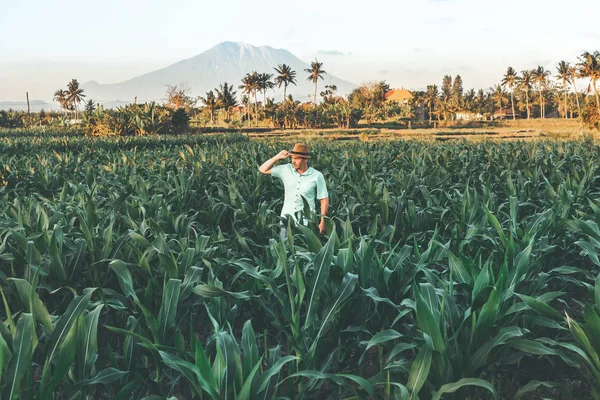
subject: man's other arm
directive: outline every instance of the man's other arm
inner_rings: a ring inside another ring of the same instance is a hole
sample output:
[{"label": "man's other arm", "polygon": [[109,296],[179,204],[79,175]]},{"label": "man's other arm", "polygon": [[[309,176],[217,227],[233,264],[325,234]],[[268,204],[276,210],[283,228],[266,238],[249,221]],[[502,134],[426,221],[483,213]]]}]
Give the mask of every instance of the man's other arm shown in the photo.
[{"label": "man's other arm", "polygon": [[319,200],[320,202],[321,216],[321,220],[319,226],[319,230],[321,234],[324,234],[326,229],[325,228],[325,217],[327,216],[328,210],[329,202],[328,198],[324,198]]}]

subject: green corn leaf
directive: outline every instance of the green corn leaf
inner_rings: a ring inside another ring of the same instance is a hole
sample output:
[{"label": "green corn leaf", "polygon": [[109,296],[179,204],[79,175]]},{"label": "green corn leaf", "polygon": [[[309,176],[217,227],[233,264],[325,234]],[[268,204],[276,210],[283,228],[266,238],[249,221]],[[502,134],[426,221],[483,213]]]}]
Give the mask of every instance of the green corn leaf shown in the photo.
[{"label": "green corn leaf", "polygon": [[19,318],[16,329],[16,334],[13,343],[13,352],[9,367],[9,374],[6,381],[6,391],[8,400],[16,397],[20,390],[21,386],[21,381],[31,367],[33,352],[33,345],[35,333],[34,328],[34,322],[33,315],[29,313],[24,313]]},{"label": "green corn leaf", "polygon": [[595,280],[595,298],[596,308],[597,306],[600,310],[600,275],[599,273]]},{"label": "green corn leaf", "polygon": [[109,367],[102,370],[96,374],[94,378],[80,381],[75,385],[75,389],[80,389],[84,387],[98,384],[107,385],[118,381],[126,376],[130,372],[126,371],[122,371],[112,367]]},{"label": "green corn leaf", "polygon": [[312,380],[330,380],[341,386],[348,385],[347,381],[349,380],[353,381],[361,386],[365,391],[371,395],[373,394],[374,389],[371,383],[365,379],[355,375],[345,374],[327,374],[320,371],[314,370],[305,370],[289,375],[287,379],[297,377],[303,377],[308,378]]},{"label": "green corn leaf", "polygon": [[[17,334],[16,333],[16,327],[14,323],[13,317],[11,312],[5,295],[4,296],[4,292],[0,286],[0,294],[2,297],[5,310],[7,316],[7,320],[10,330],[11,335],[5,335],[5,339],[9,345],[11,345],[12,337]],[[0,321],[1,324],[3,322],[1,321]]]},{"label": "green corn leaf", "polygon": [[195,354],[195,364],[198,370],[200,379],[200,384],[205,391],[216,394],[217,390],[217,385],[211,366],[207,357],[198,339],[194,337],[193,340],[195,344],[194,348]]},{"label": "green corn leaf", "polygon": [[347,273],[344,277],[336,292],[334,297],[322,315],[321,322],[321,326],[309,350],[309,355],[314,355],[316,350],[317,345],[320,339],[330,327],[333,322],[334,315],[338,310],[341,305],[354,291],[358,280],[358,275]]},{"label": "green corn leaf", "polygon": [[439,323],[434,316],[430,308],[425,301],[418,289],[415,287],[414,291],[416,299],[416,307],[417,325],[431,338],[433,345],[433,349],[441,353],[445,352],[445,343],[441,333]]},{"label": "green corn leaf", "polygon": [[130,272],[128,268],[126,263],[120,260],[114,260],[109,263],[109,267],[114,271],[117,276],[121,289],[126,297],[131,297],[135,300],[138,300],[135,290],[133,286],[133,280]]},{"label": "green corn leaf", "polygon": [[600,371],[600,359],[598,353],[592,346],[589,339],[583,330],[579,325],[567,315],[567,320],[569,328],[573,336],[576,341],[585,351],[593,362],[593,367],[595,368],[596,372]]},{"label": "green corn leaf", "polygon": [[236,400],[251,400],[251,390],[253,381],[257,371],[261,365],[262,356],[256,363],[246,378],[245,381],[236,398]]},{"label": "green corn leaf", "polygon": [[134,231],[130,230],[128,233],[129,237],[137,244],[141,246],[145,249],[150,248],[152,245],[144,236]]},{"label": "green corn leaf", "polygon": [[329,270],[332,262],[335,243],[337,238],[334,230],[330,236],[328,241],[315,257],[313,265],[313,274],[309,288],[310,293],[304,329],[306,329],[312,325],[323,286],[325,285],[329,276]]},{"label": "green corn leaf", "polygon": [[74,322],[84,311],[87,307],[94,290],[90,290],[86,295],[78,296],[73,299],[69,305],[66,311],[59,319],[55,326],[51,336],[50,336],[46,345],[46,353],[48,362],[52,362],[53,359],[59,347],[69,332]]},{"label": "green corn leaf", "polygon": [[279,374],[284,365],[290,362],[298,359],[298,357],[292,356],[285,356],[278,359],[273,366],[266,370],[260,377],[257,381],[258,393],[260,393],[266,389],[269,383],[271,378],[276,375]]},{"label": "green corn leaf", "polygon": [[189,382],[199,394],[201,391],[200,386],[204,390],[214,399],[218,398],[217,394],[211,386],[204,384],[199,372],[195,364],[186,361],[170,353],[162,351],[158,351],[163,361],[168,367],[180,372]]},{"label": "green corn leaf", "polygon": [[501,225],[495,215],[493,215],[490,211],[487,206],[484,206],[488,220],[489,220],[496,231],[501,241],[503,246],[506,248],[508,244],[508,241],[504,232]]},{"label": "green corn leaf", "polygon": [[475,386],[487,389],[489,391],[490,391],[494,399],[498,399],[498,395],[493,385],[487,381],[482,379],[472,378],[463,378],[458,381],[453,383],[449,383],[444,385],[433,395],[432,400],[440,400],[443,394],[449,393],[453,393],[463,387],[470,386]]},{"label": "green corn leaf", "polygon": [[411,398],[415,398],[423,386],[429,374],[432,360],[432,344],[430,339],[425,335],[425,342],[411,366],[406,387],[411,393]]},{"label": "green corn leaf", "polygon": [[453,272],[453,276],[456,278],[459,283],[463,283],[470,284],[471,282],[471,277],[464,266],[461,260],[457,257],[451,252],[447,251],[450,270]]},{"label": "green corn leaf", "polygon": [[398,332],[392,329],[388,329],[380,332],[373,336],[369,341],[365,350],[366,351],[372,347],[399,338],[403,336]]},{"label": "green corn leaf", "polygon": [[[26,309],[34,315],[37,321],[43,325],[46,333],[50,335],[53,330],[52,321],[49,313],[46,307],[40,299],[37,293],[27,281],[22,279],[15,278],[11,279],[14,283],[21,300],[25,305]],[[31,298],[33,298],[33,307],[31,307]]]},{"label": "green corn leaf", "polygon": [[562,315],[555,309],[546,303],[534,298],[525,295],[517,294],[518,297],[522,300],[532,309],[538,313],[549,318],[559,321],[562,321],[563,319]]},{"label": "green corn leaf", "polygon": [[93,310],[86,315],[83,322],[82,327],[78,332],[77,349],[78,364],[80,371],[79,377],[85,379],[89,378],[98,353],[98,339],[97,335],[98,331],[98,320],[104,304],[100,304]]},{"label": "green corn leaf", "polygon": [[173,328],[177,312],[181,287],[181,281],[177,279],[169,279],[165,287],[163,294],[162,303],[157,320],[158,326],[158,334],[162,344],[167,344],[168,340],[167,337],[168,329]]},{"label": "green corn leaf", "polygon": [[247,320],[244,325],[242,331],[242,346],[244,357],[244,378],[248,378],[250,372],[254,367],[258,360],[258,346],[257,348],[255,333],[252,326],[251,320]]},{"label": "green corn leaf", "polygon": [[309,251],[315,253],[319,253],[323,246],[317,235],[309,228],[299,224],[299,227],[302,232]]},{"label": "green corn leaf", "polygon": [[584,308],[584,317],[589,338],[591,343],[593,347],[596,351],[600,351],[600,318],[596,312],[590,304],[586,304]]},{"label": "green corn leaf", "polygon": [[499,291],[494,287],[487,301],[484,305],[482,309],[476,324],[473,339],[472,346],[477,346],[486,338],[490,336],[491,330],[495,323],[500,304]]},{"label": "green corn leaf", "polygon": [[514,396],[512,400],[518,400],[522,399],[525,395],[527,393],[534,391],[540,387],[550,388],[559,387],[560,385],[559,383],[551,382],[544,382],[536,380],[532,380],[518,390]]},{"label": "green corn leaf", "polygon": [[251,293],[247,291],[241,292],[233,292],[227,291],[218,287],[204,284],[196,285],[192,290],[192,292],[200,296],[212,298],[215,297],[219,297],[230,296],[234,298],[243,300],[252,298],[256,296]]},{"label": "green corn leaf", "polygon": [[77,337],[79,332],[82,328],[83,322],[83,318],[81,315],[76,318],[62,344],[56,358],[56,362],[49,383],[45,384],[47,380],[50,369],[49,359],[47,359],[42,375],[42,380],[39,389],[40,398],[50,398],[56,387],[68,372],[74,361],[77,345]]},{"label": "green corn leaf", "polygon": [[183,301],[189,297],[195,284],[200,281],[203,269],[195,266],[189,266],[186,271],[184,278],[181,289],[180,301]]},{"label": "green corn leaf", "polygon": [[501,345],[514,338],[522,337],[525,332],[516,326],[502,328],[494,338],[486,342],[480,346],[469,360],[469,367],[474,374],[478,369],[487,363],[488,357],[494,348]]},{"label": "green corn leaf", "polygon": [[582,254],[587,255],[590,259],[595,265],[600,266],[600,260],[597,253],[596,249],[589,243],[585,241],[577,241],[574,243],[583,249],[583,250]]},{"label": "green corn leaf", "polygon": [[241,363],[238,346],[232,337],[228,332],[219,332],[217,336],[217,345],[218,353],[216,363],[219,359],[219,364],[217,368],[213,367],[213,371],[219,375],[219,379],[223,393],[228,393],[230,385],[234,385],[234,381],[237,375],[239,366],[241,371]]},{"label": "green corn leaf", "polygon": [[133,393],[140,383],[140,379],[139,377],[135,379],[134,379],[129,382],[118,391],[114,396],[113,400],[130,400],[132,397]]},{"label": "green corn leaf", "polygon": [[[9,362],[12,355],[7,343],[2,335],[0,333],[0,381],[2,380],[3,370],[4,365],[8,362]],[[1,322],[0,320],[0,324],[4,324]]]}]

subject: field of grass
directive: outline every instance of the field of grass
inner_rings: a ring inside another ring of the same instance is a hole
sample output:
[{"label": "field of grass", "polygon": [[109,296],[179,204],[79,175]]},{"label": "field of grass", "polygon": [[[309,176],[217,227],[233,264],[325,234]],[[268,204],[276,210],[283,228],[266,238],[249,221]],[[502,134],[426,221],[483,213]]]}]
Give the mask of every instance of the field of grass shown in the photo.
[{"label": "field of grass", "polygon": [[[324,173],[331,203],[326,235],[317,234],[315,214],[307,228],[279,219],[283,193],[280,183],[258,172],[258,165],[290,145],[288,137],[252,140],[246,135],[93,138],[4,132],[0,137],[0,393],[2,399],[425,399],[518,399],[557,398],[600,399],[600,150],[593,140],[434,141],[429,140],[339,141],[312,137],[312,165]],[[289,227],[285,241],[279,238],[281,223]],[[485,127],[485,132],[517,127]]]},{"label": "field of grass", "polygon": [[399,125],[388,123],[376,124],[350,129],[313,129],[281,130],[273,129],[269,131],[248,133],[250,137],[259,138],[297,138],[314,139],[323,137],[334,140],[352,140],[357,139],[384,140],[411,139],[444,141],[449,139],[458,140],[465,139],[478,141],[491,139],[496,140],[533,140],[543,138],[567,140],[598,136],[598,132],[581,126],[580,122],[576,120],[549,119],[549,120],[484,121],[466,122],[426,122],[413,124],[410,129],[406,124]]}]

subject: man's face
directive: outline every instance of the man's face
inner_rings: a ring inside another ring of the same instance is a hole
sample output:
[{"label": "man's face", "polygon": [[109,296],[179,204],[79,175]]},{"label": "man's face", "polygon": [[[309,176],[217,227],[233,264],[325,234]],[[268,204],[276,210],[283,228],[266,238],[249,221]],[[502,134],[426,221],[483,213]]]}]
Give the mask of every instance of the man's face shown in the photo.
[{"label": "man's face", "polygon": [[308,161],[308,159],[296,156],[291,156],[291,160],[293,167],[297,170],[303,171],[307,169]]}]

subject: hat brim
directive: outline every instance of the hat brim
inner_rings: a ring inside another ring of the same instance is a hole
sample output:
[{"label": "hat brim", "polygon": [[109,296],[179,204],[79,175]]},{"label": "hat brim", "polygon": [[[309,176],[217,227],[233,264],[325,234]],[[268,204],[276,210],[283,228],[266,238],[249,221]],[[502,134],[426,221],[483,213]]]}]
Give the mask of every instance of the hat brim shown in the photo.
[{"label": "hat brim", "polygon": [[291,151],[288,153],[292,156],[295,156],[301,158],[310,159],[311,157],[309,153],[297,152]]}]

